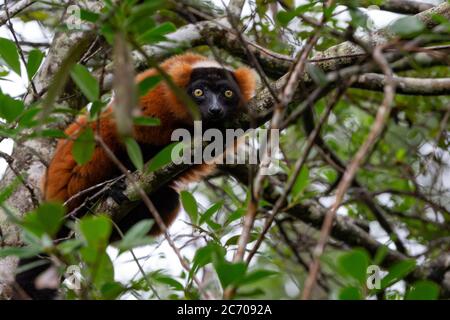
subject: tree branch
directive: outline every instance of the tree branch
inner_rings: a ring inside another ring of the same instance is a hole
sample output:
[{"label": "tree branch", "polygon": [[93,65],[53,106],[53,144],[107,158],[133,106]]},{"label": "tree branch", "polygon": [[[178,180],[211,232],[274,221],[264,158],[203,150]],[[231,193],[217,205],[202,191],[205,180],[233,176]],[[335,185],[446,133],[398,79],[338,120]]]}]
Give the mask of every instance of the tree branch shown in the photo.
[{"label": "tree branch", "polygon": [[[433,7],[434,5],[430,3],[416,1],[406,0],[388,0],[386,1],[382,1],[380,5],[380,9],[387,11],[404,14],[416,14],[423,11],[427,10]],[[373,1],[366,0],[356,2],[360,6],[366,7],[379,3]]]},{"label": "tree branch", "polygon": [[[430,78],[395,77],[394,77],[393,80],[397,88],[397,93],[408,95],[420,95],[425,96],[446,95],[450,94],[450,78],[440,78],[436,79]],[[367,73],[359,76],[352,86],[357,88],[376,91],[382,91],[386,83],[386,79],[384,75],[373,73]]]},{"label": "tree branch", "polygon": [[[35,2],[37,1],[35,0],[21,0],[12,5],[8,9],[10,18],[14,17],[16,15]],[[0,14],[0,26],[4,25],[8,20],[8,13],[4,9]]]}]

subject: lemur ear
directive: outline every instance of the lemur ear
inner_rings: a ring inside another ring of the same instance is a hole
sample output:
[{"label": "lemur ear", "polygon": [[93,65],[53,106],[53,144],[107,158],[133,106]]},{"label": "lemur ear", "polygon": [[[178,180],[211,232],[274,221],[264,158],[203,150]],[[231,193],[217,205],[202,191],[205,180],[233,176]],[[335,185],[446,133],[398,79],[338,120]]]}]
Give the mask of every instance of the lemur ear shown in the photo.
[{"label": "lemur ear", "polygon": [[241,91],[244,101],[246,102],[252,98],[255,94],[256,80],[255,72],[251,69],[246,67],[240,67],[234,71],[234,75],[237,81]]}]

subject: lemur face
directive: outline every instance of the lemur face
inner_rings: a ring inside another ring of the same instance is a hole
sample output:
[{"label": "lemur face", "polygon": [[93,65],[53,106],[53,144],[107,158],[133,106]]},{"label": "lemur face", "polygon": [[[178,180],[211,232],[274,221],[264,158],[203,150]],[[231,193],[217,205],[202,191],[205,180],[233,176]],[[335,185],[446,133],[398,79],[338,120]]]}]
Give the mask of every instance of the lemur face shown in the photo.
[{"label": "lemur face", "polygon": [[241,92],[232,71],[226,69],[215,67],[201,67],[193,69],[191,76],[190,82],[187,88],[187,92],[198,106],[201,113],[202,119],[207,124],[216,124],[230,118],[238,108],[241,100]]}]

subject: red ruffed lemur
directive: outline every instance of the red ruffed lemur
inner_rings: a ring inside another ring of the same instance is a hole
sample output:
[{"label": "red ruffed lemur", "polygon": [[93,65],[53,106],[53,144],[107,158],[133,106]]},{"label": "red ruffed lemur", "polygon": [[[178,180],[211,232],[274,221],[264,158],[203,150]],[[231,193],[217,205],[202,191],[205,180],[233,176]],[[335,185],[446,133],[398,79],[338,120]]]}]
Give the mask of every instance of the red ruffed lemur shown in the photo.
[{"label": "red ruffed lemur", "polygon": [[[64,202],[72,198],[66,205],[68,213],[83,204],[89,193],[78,196],[80,192],[104,181],[120,176],[122,173],[101,146],[96,146],[92,159],[84,165],[78,165],[72,155],[73,141],[81,131],[89,125],[99,136],[120,161],[132,168],[125,147],[117,133],[114,116],[110,105],[102,114],[97,121],[89,122],[85,116],[81,116],[64,131],[70,139],[61,139],[58,143],[43,182],[44,200]],[[244,67],[233,70],[203,56],[189,53],[168,58],[160,66],[172,79],[177,86],[186,90],[199,109],[203,126],[220,128],[225,121],[235,116],[237,112],[243,111],[248,100],[253,96],[255,88],[255,77],[252,70]],[[160,118],[160,126],[134,126],[134,138],[139,143],[146,162],[155,156],[158,152],[171,143],[171,135],[174,130],[180,128],[193,129],[193,119],[189,110],[185,105],[170,89],[166,82],[163,81],[140,98],[139,105],[142,116]],[[149,196],[165,224],[169,226],[177,216],[180,207],[177,181],[192,182],[199,180],[213,171],[211,165],[201,164],[194,167],[160,188]],[[121,220],[115,223],[124,233],[137,222],[152,217],[146,206],[141,203]],[[37,290],[27,274],[18,274],[15,281],[33,298],[49,298],[49,292]],[[156,69],[150,69],[137,75],[136,82],[138,83],[149,77],[157,75]],[[153,236],[161,232],[156,223],[150,232]]]}]

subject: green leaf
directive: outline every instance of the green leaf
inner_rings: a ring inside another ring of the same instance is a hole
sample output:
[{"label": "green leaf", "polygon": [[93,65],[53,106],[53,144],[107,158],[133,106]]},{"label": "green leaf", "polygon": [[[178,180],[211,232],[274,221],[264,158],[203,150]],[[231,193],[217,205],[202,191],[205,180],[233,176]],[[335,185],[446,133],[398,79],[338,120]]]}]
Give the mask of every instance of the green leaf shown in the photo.
[{"label": "green leaf", "polygon": [[381,245],[377,250],[373,259],[373,264],[378,265],[380,265],[389,252],[389,248],[387,246],[383,245]]},{"label": "green leaf", "polygon": [[143,116],[138,116],[140,117],[135,117],[134,116],[133,121],[135,125],[144,126],[159,126],[160,124],[160,119],[156,118]]},{"label": "green leaf", "polygon": [[5,120],[9,123],[15,121],[24,110],[25,108],[24,103],[20,100],[13,99],[13,98],[8,95],[5,95],[0,92],[0,118],[6,119]]},{"label": "green leaf", "polygon": [[[233,245],[237,245],[238,243],[238,241],[241,235],[239,234],[231,237],[226,241],[225,246]],[[250,237],[248,243],[249,244],[256,240],[259,236],[259,234],[255,232],[252,232],[250,235]]]},{"label": "green leaf", "polygon": [[410,260],[405,260],[398,263],[394,265],[389,269],[389,273],[381,280],[381,289],[387,288],[405,277],[416,268],[416,263],[414,260],[408,259]]},{"label": "green leaf", "polygon": [[214,263],[215,269],[223,289],[224,289],[231,285],[236,285],[240,283],[243,279],[247,270],[247,266],[245,262],[231,263],[227,261],[223,260],[224,261],[217,261]]},{"label": "green leaf", "polygon": [[87,68],[79,64],[75,64],[70,73],[73,80],[77,85],[85,96],[90,100],[88,101],[94,102],[99,99],[99,86],[98,82],[91,74],[87,69]]},{"label": "green leaf", "polygon": [[264,270],[260,269],[262,270],[255,270],[247,274],[239,283],[239,285],[250,284],[252,284],[260,280],[279,274],[278,272],[270,270]]},{"label": "green leaf", "polygon": [[395,33],[399,35],[404,37],[413,36],[419,33],[425,29],[425,26],[422,21],[420,21],[417,17],[413,16],[406,16],[408,17],[404,17],[397,20],[390,26],[390,30]]},{"label": "green leaf", "polygon": [[406,300],[437,300],[439,297],[439,293],[440,289],[437,284],[431,281],[426,280],[422,280],[416,282],[411,286],[406,295]]},{"label": "green leaf", "polygon": [[225,202],[221,201],[219,202],[214,204],[209,208],[200,216],[199,222],[200,226],[203,222],[210,221],[210,219],[212,216],[213,215],[221,209],[224,203]]},{"label": "green leaf", "polygon": [[369,264],[369,258],[368,254],[364,251],[359,249],[355,249],[345,253],[340,256],[338,260],[338,266],[342,273],[349,275],[358,281],[362,284],[366,282],[367,274],[367,268]]},{"label": "green leaf", "polygon": [[320,69],[317,65],[311,64],[307,64],[306,66],[306,70],[311,77],[315,83],[322,87],[324,87],[327,83],[328,81],[326,76],[322,69]]},{"label": "green leaf", "polygon": [[281,11],[277,13],[276,19],[278,22],[280,24],[285,27],[289,24],[290,21],[296,17],[296,15],[295,11]]},{"label": "green leaf", "polygon": [[86,241],[88,245],[95,248],[102,247],[106,248],[112,229],[112,223],[107,217],[99,215],[101,216],[86,216],[81,219],[79,223],[79,228],[81,233]]},{"label": "green leaf", "polygon": [[16,177],[12,182],[4,186],[2,190],[0,190],[0,205],[10,197],[15,191],[20,184],[21,186],[21,179],[18,177]]},{"label": "green leaf", "polygon": [[44,55],[41,51],[37,49],[32,49],[34,50],[31,50],[28,56],[27,66],[26,66],[28,77],[31,80],[36,73],[39,68],[44,57]]},{"label": "green leaf", "polygon": [[346,287],[344,288],[343,288],[339,291],[338,298],[340,300],[360,300],[363,298],[360,289],[355,287]]},{"label": "green leaf", "polygon": [[34,118],[36,118],[36,115],[40,113],[42,109],[40,107],[36,106],[29,106],[21,115],[19,121],[19,126],[29,128],[34,126],[38,124],[38,121]]},{"label": "green leaf", "polygon": [[151,1],[147,1],[141,5],[133,6],[131,13],[128,19],[127,20],[127,24],[128,26],[132,26],[140,22],[141,19],[149,19],[157,10],[161,8],[164,2],[161,0],[153,0]]},{"label": "green leaf", "polygon": [[74,158],[78,165],[82,165],[85,164],[91,160],[95,150],[96,144],[95,145],[94,133],[91,127],[86,127],[80,134],[74,142],[72,148],[72,154]]},{"label": "green leaf", "polygon": [[41,252],[39,251],[41,251],[39,247],[31,246],[27,246],[25,247],[8,247],[0,248],[0,258],[3,258],[11,256],[15,256],[19,258],[27,258],[35,256]]},{"label": "green leaf", "polygon": [[173,23],[169,22],[165,22],[147,31],[141,35],[139,36],[138,41],[141,43],[149,44],[159,42],[166,40],[165,35],[172,32],[176,31],[176,27]]},{"label": "green leaf", "polygon": [[44,137],[57,138],[63,138],[67,137],[64,131],[63,130],[55,129],[45,129],[40,132],[40,136]]},{"label": "green leaf", "polygon": [[309,183],[309,171],[308,166],[304,165],[301,170],[294,184],[291,192],[294,199],[297,199],[308,185]]},{"label": "green leaf", "polygon": [[184,288],[182,284],[178,281],[170,277],[163,275],[154,275],[156,276],[152,277],[156,282],[162,283],[170,286],[173,290],[182,291],[184,290]]},{"label": "green leaf", "polygon": [[226,252],[225,248],[215,242],[210,242],[205,246],[197,250],[193,259],[193,266],[190,272],[196,272],[200,268],[212,262],[214,257],[224,259]]},{"label": "green leaf", "polygon": [[56,235],[60,228],[63,222],[63,218],[65,213],[65,208],[61,204],[55,203],[42,203],[36,210],[26,215],[23,220],[22,224],[24,228],[39,237],[40,237],[44,234],[47,234],[52,237]]},{"label": "green leaf", "polygon": [[154,220],[150,219],[146,219],[141,221],[136,224],[129,230],[127,232],[117,246],[121,253],[123,252],[139,246],[146,245],[154,242],[155,240],[152,238],[147,236],[150,230],[154,223]]},{"label": "green leaf", "polygon": [[96,102],[93,102],[89,110],[90,119],[92,120],[97,119],[97,118],[100,114],[102,109],[106,104],[104,102],[98,101],[94,101]]},{"label": "green leaf", "polygon": [[226,225],[230,224],[232,222],[241,218],[245,215],[246,211],[246,209],[244,208],[238,208],[238,209],[231,213],[227,218]]},{"label": "green leaf", "polygon": [[81,8],[80,13],[80,17],[82,20],[87,21],[92,23],[96,23],[100,17],[100,15],[94,12]]},{"label": "green leaf", "polygon": [[88,246],[80,249],[80,253],[83,260],[87,266],[87,270],[85,270],[94,286],[100,290],[105,284],[110,283],[114,281],[114,270],[112,262],[105,250],[107,246],[99,248],[99,247]]},{"label": "green leaf", "polygon": [[81,239],[75,238],[77,239],[72,239],[66,240],[57,245],[57,249],[64,255],[72,254],[73,252],[82,246],[82,242]]},{"label": "green leaf", "polygon": [[148,171],[150,172],[155,171],[167,164],[172,162],[172,151],[178,144],[179,146],[179,142],[175,142],[171,144],[170,144],[164,148],[156,155],[152,158],[148,166]]},{"label": "green leaf", "polygon": [[139,145],[134,138],[125,138],[125,143],[128,155],[132,162],[135,167],[140,171],[142,171],[144,164],[143,156]]},{"label": "green leaf", "polygon": [[101,288],[101,290],[102,298],[108,300],[113,300],[119,297],[126,289],[121,283],[117,282],[106,282]]},{"label": "green leaf", "polygon": [[8,39],[2,38],[0,38],[0,55],[9,67],[12,70],[19,75],[21,74],[19,55],[17,49],[17,48],[14,42]]},{"label": "green leaf", "polygon": [[366,28],[367,28],[367,24],[368,16],[358,8],[353,8],[348,11],[350,11],[351,21],[351,25],[355,28],[359,27]]},{"label": "green leaf", "polygon": [[141,97],[145,95],[152,89],[162,80],[162,76],[160,75],[152,75],[154,76],[150,76],[139,82],[138,87],[139,92],[139,96]]},{"label": "green leaf", "polygon": [[182,191],[180,194],[183,207],[188,214],[193,224],[196,224],[198,220],[198,207],[197,203],[195,199],[191,193],[187,191]]},{"label": "green leaf", "polygon": [[303,5],[299,6],[294,10],[288,11],[281,11],[277,13],[276,19],[282,26],[286,27],[290,21],[296,17],[297,16],[306,12],[316,4],[314,3],[308,3]]}]

